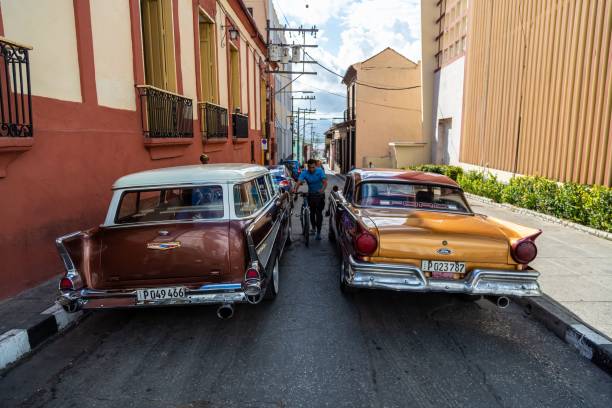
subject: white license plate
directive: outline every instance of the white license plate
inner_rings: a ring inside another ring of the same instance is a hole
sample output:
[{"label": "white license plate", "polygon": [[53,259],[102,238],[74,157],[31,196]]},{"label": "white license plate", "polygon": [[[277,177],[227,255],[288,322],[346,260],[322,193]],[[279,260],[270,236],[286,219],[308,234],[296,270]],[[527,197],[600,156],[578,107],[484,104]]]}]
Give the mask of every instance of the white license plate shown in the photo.
[{"label": "white license plate", "polygon": [[458,273],[463,274],[466,270],[466,266],[465,262],[442,261],[430,260],[422,260],[421,265],[421,270],[425,272],[430,272],[453,273]]},{"label": "white license plate", "polygon": [[141,289],[137,290],[137,300],[140,302],[144,302],[161,300],[170,299],[186,299],[186,287],[164,287],[166,288],[161,288]]}]

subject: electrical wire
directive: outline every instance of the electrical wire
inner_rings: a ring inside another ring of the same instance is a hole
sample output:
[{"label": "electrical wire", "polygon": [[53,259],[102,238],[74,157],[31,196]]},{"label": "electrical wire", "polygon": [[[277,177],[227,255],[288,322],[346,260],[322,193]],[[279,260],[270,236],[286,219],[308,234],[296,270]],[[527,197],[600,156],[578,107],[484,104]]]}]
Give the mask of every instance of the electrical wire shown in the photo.
[{"label": "electrical wire", "polygon": [[[407,111],[421,112],[421,110],[419,109],[408,108],[390,105],[382,104],[361,99],[357,98],[356,101],[372,105],[378,106]],[[301,81],[295,81],[300,83],[304,86],[312,88],[341,98],[346,99],[346,95],[340,94],[305,83]]]},{"label": "electrical wire", "polygon": [[[356,84],[366,87],[381,90],[395,91],[406,90],[421,88],[421,85],[419,85],[408,87],[388,87],[380,86],[372,84],[364,83],[359,81],[355,81]],[[310,60],[314,62],[319,66],[328,72],[341,78],[344,78],[344,75],[339,74],[323,65],[314,59],[308,52],[304,51],[304,54],[310,58]]]},{"label": "electrical wire", "polygon": [[[275,92],[275,95],[279,94],[281,92],[295,81],[303,75],[301,74],[299,74],[288,83],[282,87],[282,88]],[[291,79],[290,77],[285,77],[287,76],[281,75],[286,78]]]}]

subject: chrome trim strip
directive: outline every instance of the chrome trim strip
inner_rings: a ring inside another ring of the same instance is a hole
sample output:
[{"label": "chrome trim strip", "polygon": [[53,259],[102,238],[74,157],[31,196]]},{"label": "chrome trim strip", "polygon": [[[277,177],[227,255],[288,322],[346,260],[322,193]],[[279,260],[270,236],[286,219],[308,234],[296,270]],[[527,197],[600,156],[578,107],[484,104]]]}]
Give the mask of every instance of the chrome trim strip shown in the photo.
[{"label": "chrome trim strip", "polygon": [[[247,302],[247,296],[241,289],[242,284],[211,284],[199,289],[187,289],[186,293],[187,297],[183,299],[167,299],[144,302],[137,302],[136,290],[102,291],[96,290],[84,289],[76,291],[68,291],[62,292],[58,299],[58,303],[64,306],[75,305],[74,311],[82,309],[100,309],[141,307],[194,304],[211,304],[240,303]],[[234,287],[241,290],[236,291],[231,289]]]},{"label": "chrome trim strip", "polygon": [[277,238],[279,229],[280,229],[282,218],[279,216],[264,239],[262,241],[256,248],[257,255],[261,262],[265,269],[268,265],[268,263]]},{"label": "chrome trim strip", "polygon": [[55,240],[56,246],[65,268],[67,275],[78,275],[78,272],[64,244],[66,242],[71,241],[74,239],[83,237],[86,234],[82,231],[78,231],[60,237]]},{"label": "chrome trim strip", "polygon": [[361,288],[382,289],[419,292],[440,292],[459,293],[480,295],[533,296],[541,296],[541,290],[537,280],[540,273],[534,270],[522,271],[492,270],[477,269],[470,272],[464,280],[433,280],[425,277],[424,273],[417,267],[408,265],[373,263],[358,261],[349,255],[348,259],[349,269],[346,283],[350,286]]}]

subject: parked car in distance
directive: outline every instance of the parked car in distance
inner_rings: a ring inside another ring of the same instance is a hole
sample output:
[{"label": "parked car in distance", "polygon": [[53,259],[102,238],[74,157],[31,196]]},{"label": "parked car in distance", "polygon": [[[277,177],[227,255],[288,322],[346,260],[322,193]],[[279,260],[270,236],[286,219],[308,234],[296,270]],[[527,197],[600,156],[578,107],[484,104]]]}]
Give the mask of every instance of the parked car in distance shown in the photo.
[{"label": "parked car in distance", "polygon": [[291,176],[292,176],[294,180],[297,180],[302,169],[298,160],[286,160],[281,163],[285,165],[290,169]]},{"label": "parked car in distance", "polygon": [[285,192],[291,193],[295,184],[294,180],[289,169],[284,165],[270,165],[266,166],[269,170],[272,176],[272,180],[279,189]]},{"label": "parked car in distance", "polygon": [[176,167],[146,171],[125,176],[115,181],[112,197],[104,223],[98,227],[62,236],[55,241],[66,270],[59,286],[60,294],[58,301],[67,311],[124,307],[140,307],[181,304],[219,304],[218,315],[222,318],[232,317],[235,303],[259,303],[263,298],[274,299],[279,289],[279,260],[289,235],[290,203],[286,195],[280,194],[267,169],[261,166],[241,164],[213,164]]},{"label": "parked car in distance", "polygon": [[528,266],[538,253],[534,241],[541,231],[475,213],[471,209],[460,187],[451,179],[442,175],[412,171],[377,169],[356,169],[349,173],[343,190],[332,192],[330,219],[330,239],[337,242],[342,258],[339,280],[341,289],[364,288],[419,292],[443,292],[491,296],[503,307],[508,305],[508,296],[536,296],[541,294],[537,279],[540,274]]}]

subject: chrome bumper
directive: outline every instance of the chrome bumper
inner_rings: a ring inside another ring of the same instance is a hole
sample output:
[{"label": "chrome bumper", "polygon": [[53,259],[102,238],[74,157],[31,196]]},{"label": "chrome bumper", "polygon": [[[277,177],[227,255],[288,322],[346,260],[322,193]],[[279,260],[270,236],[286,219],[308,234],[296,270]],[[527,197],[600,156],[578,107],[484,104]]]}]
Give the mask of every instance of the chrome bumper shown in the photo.
[{"label": "chrome bumper", "polygon": [[408,265],[372,263],[357,261],[350,255],[348,260],[349,266],[347,276],[345,276],[348,286],[359,288],[380,289],[417,292],[439,292],[458,293],[475,295],[534,296],[541,296],[541,291],[537,279],[540,273],[534,270],[520,271],[492,270],[473,270],[463,280],[435,280],[427,278],[423,272],[417,267]]},{"label": "chrome bumper", "polygon": [[159,306],[179,305],[202,304],[231,304],[248,302],[247,297],[240,284],[215,284],[204,286],[198,289],[186,289],[186,298],[176,299],[164,299],[138,302],[136,290],[122,290],[104,291],[85,289],[70,291],[62,291],[57,301],[61,305],[68,311],[73,312],[84,309],[137,308]]}]

